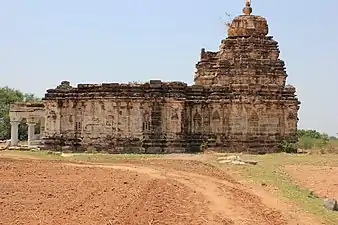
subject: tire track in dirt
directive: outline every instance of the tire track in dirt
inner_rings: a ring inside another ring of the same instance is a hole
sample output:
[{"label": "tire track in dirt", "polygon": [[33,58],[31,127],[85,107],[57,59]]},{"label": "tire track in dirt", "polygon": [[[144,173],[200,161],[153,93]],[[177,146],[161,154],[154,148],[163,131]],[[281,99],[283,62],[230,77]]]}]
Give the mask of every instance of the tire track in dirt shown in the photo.
[{"label": "tire track in dirt", "polygon": [[[287,220],[281,212],[270,208],[264,205],[259,197],[252,194],[238,183],[231,180],[222,180],[218,178],[211,177],[204,175],[172,169],[168,171],[167,167],[167,163],[165,163],[165,168],[161,168],[160,164],[147,166],[142,165],[142,166],[130,164],[106,165],[108,164],[88,164],[83,165],[73,164],[66,164],[69,165],[78,166],[101,167],[115,169],[122,169],[142,173],[157,179],[166,179],[173,180],[188,187],[193,191],[201,194],[206,201],[206,203],[211,212],[203,218],[210,224],[235,224],[248,225],[257,224],[261,225],[265,224],[284,225],[289,224]],[[148,198],[152,188],[151,187],[145,191],[145,196],[138,199],[144,199]],[[136,205],[140,205],[140,203],[136,203]]]},{"label": "tire track in dirt", "polygon": [[[302,215],[294,217],[286,210],[278,204],[276,199],[270,198],[263,195],[258,190],[250,188],[250,185],[244,185],[227,172],[209,164],[195,160],[173,159],[121,160],[117,163],[92,163],[84,162],[72,163],[65,161],[55,161],[31,159],[19,160],[28,171],[20,170],[21,166],[17,166],[15,162],[11,162],[0,165],[0,172],[4,177],[10,174],[18,174],[28,181],[36,179],[41,183],[41,178],[45,179],[44,171],[48,173],[50,182],[61,181],[71,182],[75,178],[79,182],[76,187],[60,188],[67,191],[65,195],[56,189],[49,189],[58,200],[66,204],[58,214],[53,205],[46,210],[40,208],[31,217],[39,218],[43,216],[53,224],[60,222],[55,216],[62,216],[61,220],[69,222],[63,224],[76,224],[76,215],[82,216],[82,221],[97,221],[96,216],[100,214],[100,221],[110,219],[108,224],[131,224],[135,225],[148,223],[153,225],[162,224],[193,224],[228,225],[232,224],[281,225],[287,224],[294,225],[301,223],[314,225],[318,222],[304,222]],[[24,186],[20,179],[10,179],[2,185],[6,188],[10,185],[20,191],[24,189],[16,185]],[[31,186],[30,191],[35,191],[39,186],[27,183]],[[3,202],[9,206],[14,204],[8,199]],[[100,176],[93,181],[89,174]],[[45,183],[49,186],[60,187],[55,183]],[[119,184],[112,185],[111,180],[123,182]],[[124,179],[128,181],[129,185],[123,185]],[[116,190],[111,189],[109,185],[115,186]],[[127,187],[134,190],[129,191]],[[39,204],[43,198],[40,197]],[[69,213],[73,211],[75,215]],[[46,216],[46,212],[51,214]]]},{"label": "tire track in dirt", "polygon": [[226,216],[226,218],[232,218],[232,222],[235,224],[253,224],[253,222],[260,224],[270,224],[272,223],[278,225],[288,224],[286,220],[280,212],[269,208],[264,205],[259,197],[251,194],[241,186],[237,184],[233,184],[228,182],[210,177],[189,173],[185,173],[179,172],[180,176],[177,176],[177,180],[193,189],[197,189],[204,194],[211,204],[212,211],[217,212],[219,217]]},{"label": "tire track in dirt", "polygon": [[18,160],[0,159],[0,172],[1,176],[0,189],[0,224],[34,225],[41,224],[63,224],[71,225],[75,224],[92,225],[172,225],[198,225],[207,224],[203,216],[211,214],[205,205],[202,196],[193,192],[187,187],[173,180],[159,178],[158,174],[149,175],[154,171],[146,169],[144,174],[119,168],[107,168],[100,166],[89,166],[68,165],[63,162],[42,161],[34,160]]}]

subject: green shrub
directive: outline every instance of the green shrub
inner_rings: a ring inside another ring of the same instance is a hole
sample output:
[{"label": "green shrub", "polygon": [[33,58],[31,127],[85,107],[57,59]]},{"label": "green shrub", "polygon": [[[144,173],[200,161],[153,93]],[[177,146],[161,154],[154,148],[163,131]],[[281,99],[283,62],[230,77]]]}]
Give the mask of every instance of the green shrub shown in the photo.
[{"label": "green shrub", "polygon": [[295,143],[284,140],[284,141],[281,142],[279,147],[282,152],[291,153],[297,153],[298,148],[297,143]]},{"label": "green shrub", "polygon": [[299,147],[302,149],[307,149],[305,150],[311,149],[315,146],[315,142],[313,138],[306,136],[305,136],[299,139]]},{"label": "green shrub", "polygon": [[319,141],[316,145],[317,147],[322,148],[323,148],[329,145],[329,142],[327,140],[323,140],[323,139]]}]

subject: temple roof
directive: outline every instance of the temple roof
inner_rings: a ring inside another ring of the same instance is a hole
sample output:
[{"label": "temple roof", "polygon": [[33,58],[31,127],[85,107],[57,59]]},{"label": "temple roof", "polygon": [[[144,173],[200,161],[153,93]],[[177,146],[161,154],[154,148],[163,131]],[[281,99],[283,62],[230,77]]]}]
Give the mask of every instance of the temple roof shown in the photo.
[{"label": "temple roof", "polygon": [[252,11],[251,2],[248,0],[246,0],[246,4],[244,8],[243,9],[243,15],[240,15],[234,18],[231,23],[228,27],[228,36],[231,37],[238,37],[259,36],[257,37],[266,36],[268,33],[268,25],[266,19],[260,16],[252,15],[251,16]]}]

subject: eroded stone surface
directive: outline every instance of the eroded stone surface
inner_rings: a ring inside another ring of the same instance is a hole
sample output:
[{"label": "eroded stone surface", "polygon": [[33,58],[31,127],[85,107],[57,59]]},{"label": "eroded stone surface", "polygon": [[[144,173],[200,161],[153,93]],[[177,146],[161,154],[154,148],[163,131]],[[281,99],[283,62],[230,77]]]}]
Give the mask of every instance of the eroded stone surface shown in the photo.
[{"label": "eroded stone surface", "polygon": [[154,80],[144,84],[81,84],[76,87],[70,86],[69,82],[64,82],[55,89],[48,90],[44,98],[45,110],[45,130],[44,137],[46,146],[55,149],[65,148],[81,151],[91,148],[117,153],[123,152],[154,153],[184,152],[188,150],[200,150],[200,145],[224,151],[261,153],[278,151],[278,146],[284,139],[296,143],[297,118],[299,103],[293,86],[285,84],[287,76],[284,63],[279,57],[278,43],[269,36],[267,22],[263,17],[250,15],[251,9],[244,9],[245,15],[237,16],[229,26],[228,37],[222,41],[218,52],[201,51],[201,58],[196,67],[195,85],[190,86],[180,82],[165,82]]}]

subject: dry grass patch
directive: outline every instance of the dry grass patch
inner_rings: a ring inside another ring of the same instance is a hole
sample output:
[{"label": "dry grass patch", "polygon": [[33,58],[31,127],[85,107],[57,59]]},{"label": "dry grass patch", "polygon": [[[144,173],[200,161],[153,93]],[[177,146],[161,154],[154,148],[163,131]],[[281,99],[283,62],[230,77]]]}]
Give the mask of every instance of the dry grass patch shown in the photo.
[{"label": "dry grass patch", "polygon": [[[338,224],[338,213],[326,210],[323,206],[323,199],[314,197],[310,194],[311,190],[300,182],[296,182],[294,178],[285,170],[286,166],[294,165],[301,166],[319,166],[334,167],[338,168],[338,155],[330,154],[286,154],[273,154],[257,156],[246,156],[259,161],[258,165],[252,166],[247,165],[241,166],[230,166],[241,172],[239,173],[249,180],[257,183],[271,187],[276,191],[276,194],[290,199],[306,211],[310,212],[320,218],[324,224],[334,225]],[[333,188],[328,185],[327,189]]]}]

